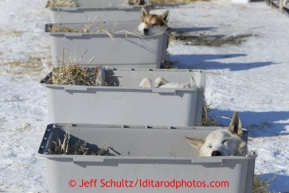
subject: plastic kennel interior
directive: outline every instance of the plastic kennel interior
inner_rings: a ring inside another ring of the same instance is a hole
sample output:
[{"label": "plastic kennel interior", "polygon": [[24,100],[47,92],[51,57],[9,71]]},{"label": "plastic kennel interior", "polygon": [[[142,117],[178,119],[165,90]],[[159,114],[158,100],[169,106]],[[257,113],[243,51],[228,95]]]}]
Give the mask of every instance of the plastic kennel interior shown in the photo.
[{"label": "plastic kennel interior", "polygon": [[152,9],[151,8],[151,4],[147,3],[144,5],[136,5],[132,6],[132,5],[125,4],[125,0],[76,0],[76,6],[72,7],[51,7],[45,6],[49,9],[50,13],[51,23],[83,23],[105,21],[111,21],[115,22],[120,21],[127,21],[136,20],[140,21],[141,17],[140,12],[142,7],[144,7],[148,10]]},{"label": "plastic kennel interior", "polygon": [[[117,124],[169,126],[190,126],[201,125],[202,119],[202,107],[203,103],[206,78],[205,73],[201,71],[189,70],[126,70],[122,69],[116,70],[111,70],[107,69],[105,72],[107,78],[106,83],[113,86],[96,86],[74,85],[61,85],[51,84],[51,73],[39,82],[46,87],[48,105],[49,123],[66,123],[68,122],[88,124]],[[139,87],[141,80],[146,77],[151,79],[153,83],[156,78],[161,77],[172,83],[188,83],[192,84],[192,88],[145,88]]]},{"label": "plastic kennel interior", "polygon": [[67,128],[66,124],[58,124],[56,125],[48,125],[39,149],[39,154],[47,159],[47,167],[49,187],[49,193],[77,193],[81,192],[86,193],[98,192],[107,193],[152,193],[150,192],[159,193],[222,193],[226,192],[231,193],[252,193],[255,159],[258,153],[252,152],[246,156],[227,156],[205,157],[198,157],[198,152],[185,141],[184,137],[203,138],[213,131],[217,127],[196,127],[192,128],[184,127],[177,128],[153,127],[149,128],[141,127],[126,127],[114,125],[73,125],[69,127],[70,138],[69,143],[73,145],[79,141],[86,142],[90,151],[99,151],[97,150],[104,145],[118,153],[113,156],[75,155],[63,155],[48,154],[49,150],[53,150],[54,142],[59,139],[63,141],[64,135]]},{"label": "plastic kennel interior", "polygon": [[[127,68],[159,68],[162,61],[166,60],[166,51],[168,43],[168,35],[166,32],[158,35],[142,37],[137,30],[138,22],[118,22],[120,23],[111,22],[107,23],[103,22],[104,23],[78,24],[46,24],[45,30],[50,35],[52,60],[54,64],[62,57],[63,47],[65,50],[65,57],[72,57],[78,59],[83,57],[79,64],[86,65],[93,58],[91,66],[95,66],[97,64],[109,65],[110,67]],[[55,27],[58,28],[62,28],[68,31],[67,29],[85,29],[89,33],[58,32],[48,32]],[[132,33],[136,35],[128,34]]]}]

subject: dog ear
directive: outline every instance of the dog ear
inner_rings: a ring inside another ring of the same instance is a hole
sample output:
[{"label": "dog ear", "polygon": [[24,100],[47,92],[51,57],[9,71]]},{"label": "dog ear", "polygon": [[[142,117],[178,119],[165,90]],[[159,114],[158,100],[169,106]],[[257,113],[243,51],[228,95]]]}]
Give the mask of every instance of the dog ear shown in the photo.
[{"label": "dog ear", "polygon": [[231,122],[228,128],[228,129],[231,133],[236,134],[240,136],[242,136],[242,124],[238,114],[238,112],[234,112],[234,114],[233,114]]},{"label": "dog ear", "polygon": [[143,78],[139,86],[145,88],[152,88],[152,84],[151,79],[147,78]]},{"label": "dog ear", "polygon": [[186,141],[193,147],[199,151],[200,151],[201,146],[205,143],[205,140],[203,139],[195,139],[187,137],[185,137]]},{"label": "dog ear", "polygon": [[167,10],[160,16],[167,22],[168,22],[169,16],[169,10]]},{"label": "dog ear", "polygon": [[141,12],[141,16],[142,18],[149,14],[147,10],[143,7],[142,6]]}]

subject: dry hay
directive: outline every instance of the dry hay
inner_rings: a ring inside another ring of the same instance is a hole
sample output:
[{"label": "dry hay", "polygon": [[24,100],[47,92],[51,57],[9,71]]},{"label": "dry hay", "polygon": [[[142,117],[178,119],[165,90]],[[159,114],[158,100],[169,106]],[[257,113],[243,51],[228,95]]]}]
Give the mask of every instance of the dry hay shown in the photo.
[{"label": "dry hay", "polygon": [[76,2],[73,0],[48,0],[47,7],[52,7],[50,8],[57,7],[73,7],[77,6]]},{"label": "dry hay", "polygon": [[48,153],[51,154],[58,154],[63,155],[61,154],[70,155],[90,155],[105,156],[109,156],[114,155],[110,153],[110,149],[106,146],[105,145],[100,148],[99,149],[97,152],[91,152],[87,146],[86,148],[87,143],[85,142],[80,141],[80,140],[74,144],[69,144],[69,135],[68,137],[66,132],[64,140],[62,143],[60,139],[57,139],[57,141],[53,141],[54,146],[54,150],[53,151],[49,149]]},{"label": "dry hay", "polygon": [[11,74],[15,75],[14,78],[20,79],[26,76],[28,76],[32,79],[34,80],[38,80],[39,79],[39,75],[43,73],[46,73],[46,68],[42,67],[44,63],[48,63],[52,60],[50,56],[44,56],[35,54],[31,53],[33,54],[29,54],[28,59],[24,61],[20,60],[14,60],[8,61],[4,58],[0,58],[0,73],[7,74]]},{"label": "dry hay", "polygon": [[270,193],[270,190],[269,192],[268,188],[271,184],[269,183],[272,182],[275,178],[275,176],[271,179],[266,180],[266,181],[262,179],[261,175],[258,175],[254,174],[254,180],[253,189],[252,193]]},{"label": "dry hay", "polygon": [[54,68],[52,72],[52,84],[65,85],[81,85],[94,86],[96,77],[95,73],[87,68],[75,63],[74,62],[74,58],[71,58],[68,63],[59,67]]},{"label": "dry hay", "polygon": [[108,147],[105,145],[98,149],[98,151],[94,152],[90,151],[88,147],[86,147],[87,143],[80,140],[74,144],[71,144],[70,141],[70,132],[69,134],[70,125],[67,125],[66,130],[63,141],[62,141],[59,139],[56,140],[58,141],[53,141],[54,146],[53,150],[49,149],[48,148],[48,153],[51,154],[58,154],[63,155],[61,154],[72,155],[87,155],[104,156],[108,156],[121,155],[112,149],[113,148]]},{"label": "dry hay", "polygon": [[170,43],[181,42],[185,44],[183,45],[194,46],[203,46],[220,47],[224,45],[234,45],[238,46],[247,41],[248,38],[253,37],[257,37],[257,35],[249,34],[243,34],[228,36],[224,37],[220,35],[208,36],[204,36],[203,34],[197,35],[192,35],[188,33],[179,33],[175,31],[174,31],[169,34],[169,41]]},{"label": "dry hay", "polygon": [[19,31],[15,30],[11,31],[3,31],[1,28],[0,30],[0,36],[20,36],[26,32],[24,31]]},{"label": "dry hay", "polygon": [[179,41],[178,36],[180,36],[180,34],[175,31],[173,31],[168,34],[169,36],[169,43],[180,42],[180,39]]},{"label": "dry hay", "polygon": [[59,32],[70,33],[90,33],[94,31],[91,29],[92,25],[92,23],[87,23],[89,24],[85,24],[82,28],[77,29],[59,25],[60,24],[53,24],[49,25],[47,30],[49,31],[47,32],[51,32],[55,33]]},{"label": "dry hay", "polygon": [[[75,85],[98,86],[117,86],[117,85],[113,78],[110,78],[115,76],[116,75],[112,74],[107,73],[110,71],[105,71],[101,65],[97,66],[94,68],[89,68],[88,65],[93,61],[93,57],[85,66],[80,65],[79,63],[82,59],[82,58],[85,54],[85,53],[79,58],[81,59],[77,59],[74,57],[70,57],[66,58],[65,56],[65,52],[64,48],[63,48],[61,60],[58,60],[57,66],[52,69],[52,74],[51,78],[48,82],[49,84],[68,85]],[[51,67],[46,66],[49,68]]]},{"label": "dry hay", "polygon": [[171,61],[170,58],[169,60],[170,56],[169,52],[166,52],[167,55],[165,60],[163,62],[162,60],[161,67],[159,68],[164,69],[172,69],[174,65],[175,65],[179,62],[177,61]]},{"label": "dry hay", "polygon": [[209,116],[208,113],[208,112],[212,111],[211,110],[207,105],[205,100],[203,103],[202,119],[202,126],[218,126],[216,121]]},{"label": "dry hay", "polygon": [[52,73],[52,77],[51,80],[52,84],[67,85],[82,85],[93,86],[95,85],[96,75],[94,71],[88,68],[88,65],[92,62],[93,58],[90,60],[86,66],[82,66],[78,63],[82,58],[82,57],[78,60],[74,57],[65,58],[65,52],[64,48],[63,48],[61,61],[59,59],[57,67],[53,69]]},{"label": "dry hay", "polygon": [[[143,35],[137,30],[135,30],[132,32],[125,30],[120,30],[122,31],[117,31],[113,33],[116,34],[122,33],[126,35],[127,37],[129,35],[137,37],[141,39],[145,37],[145,36]],[[158,34],[153,34],[155,35],[146,36],[146,37],[155,36],[160,35]]]},{"label": "dry hay", "polygon": [[174,67],[172,66],[178,63],[177,61],[166,60],[164,61],[163,61],[161,65],[161,69],[171,69]]},{"label": "dry hay", "polygon": [[[141,39],[145,37],[137,30],[135,30],[132,32],[125,30],[117,31],[113,32],[113,30],[110,30],[106,29],[102,26],[97,27],[96,29],[92,29],[93,24],[92,23],[88,23],[81,28],[70,27],[64,26],[58,24],[54,24],[48,25],[47,30],[47,32],[58,33],[62,32],[63,33],[103,33],[107,34],[113,41],[113,38],[114,34],[125,34],[127,37],[128,35],[137,37]],[[154,36],[159,35],[157,34],[153,35],[151,36]]]},{"label": "dry hay", "polygon": [[[55,24],[48,24],[46,27],[46,32],[57,33],[99,33],[103,33],[107,34],[113,41],[113,38],[114,34],[123,34],[137,37],[141,39],[145,37],[145,36],[141,34],[138,30],[131,31],[123,30],[118,31],[114,31],[115,27],[119,24],[119,22],[115,22],[114,26],[110,29],[106,28],[103,23],[101,26],[94,26],[92,22],[88,22],[86,25],[85,23],[83,27],[75,27],[69,26],[69,24],[66,25],[68,26],[61,25],[57,23]],[[150,35],[152,36],[156,36],[160,34],[153,34],[155,35]],[[102,24],[102,21],[99,17],[99,19],[101,22]],[[95,27],[93,30],[93,26]]]},{"label": "dry hay", "polygon": [[[4,62],[3,63],[6,67],[10,67],[6,69],[6,72],[12,74],[19,75],[23,74],[27,72],[27,74],[35,72],[36,74],[42,72],[43,69],[42,62],[41,60],[46,58],[35,57],[37,58],[29,57],[29,59],[28,60],[24,62],[20,61]],[[0,60],[2,63],[1,59]]]},{"label": "dry hay", "polygon": [[173,62],[169,60],[164,60],[166,61],[162,62],[161,69],[172,69],[172,66],[177,62]]}]

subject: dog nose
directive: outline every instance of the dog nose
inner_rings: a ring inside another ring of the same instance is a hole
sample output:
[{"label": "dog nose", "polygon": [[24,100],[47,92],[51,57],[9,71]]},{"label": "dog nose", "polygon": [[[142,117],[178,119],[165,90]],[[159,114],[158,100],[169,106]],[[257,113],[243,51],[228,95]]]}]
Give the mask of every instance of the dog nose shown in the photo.
[{"label": "dog nose", "polygon": [[147,28],[145,28],[143,29],[144,33],[148,33],[149,31],[149,29]]},{"label": "dog nose", "polygon": [[219,151],[213,151],[211,154],[211,156],[221,156],[221,152]]}]

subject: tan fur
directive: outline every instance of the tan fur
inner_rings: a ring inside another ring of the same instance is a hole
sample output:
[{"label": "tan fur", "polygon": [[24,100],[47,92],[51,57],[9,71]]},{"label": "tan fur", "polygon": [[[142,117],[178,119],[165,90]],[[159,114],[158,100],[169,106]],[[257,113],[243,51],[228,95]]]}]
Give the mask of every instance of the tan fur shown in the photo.
[{"label": "tan fur", "polygon": [[104,71],[102,66],[100,65],[95,68],[96,80],[96,85],[100,86],[104,86],[105,80],[105,71]]},{"label": "tan fur", "polygon": [[167,23],[168,21],[168,15],[169,11],[168,10],[166,11],[162,14],[161,15],[151,14],[143,7],[141,11],[141,22],[138,27],[139,31],[145,35],[153,35],[155,34],[165,32],[168,27]]},{"label": "tan fur", "polygon": [[131,5],[144,5],[145,3],[145,1],[143,0],[128,0],[128,4]]},{"label": "tan fur", "polygon": [[145,23],[146,25],[146,27],[157,26],[165,27],[166,28],[168,27],[166,22],[161,16],[153,14],[149,14],[145,16],[142,19],[142,23]]},{"label": "tan fur", "polygon": [[218,129],[209,134],[205,139],[195,139],[187,137],[185,137],[186,140],[189,144],[200,152],[199,156],[242,156],[246,155],[247,151],[247,144],[242,138],[242,126],[241,121],[237,112],[236,111],[233,115],[232,120],[228,128],[229,129]]}]

